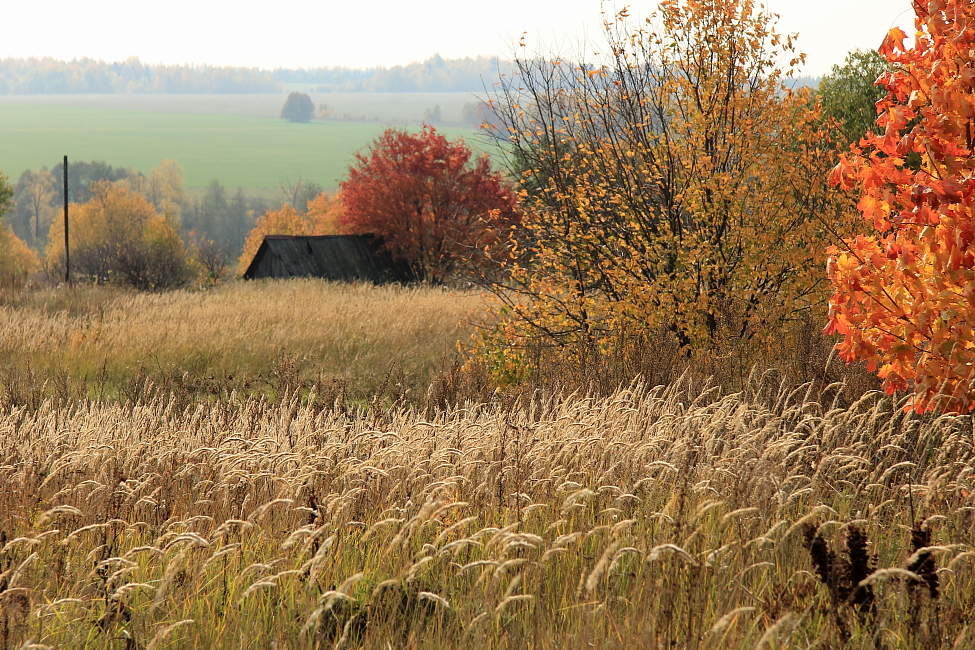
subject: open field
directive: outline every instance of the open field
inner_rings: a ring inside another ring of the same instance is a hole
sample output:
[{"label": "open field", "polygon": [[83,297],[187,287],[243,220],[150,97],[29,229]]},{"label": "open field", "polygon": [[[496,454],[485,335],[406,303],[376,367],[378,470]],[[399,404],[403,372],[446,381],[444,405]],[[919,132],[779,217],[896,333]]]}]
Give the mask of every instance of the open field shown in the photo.
[{"label": "open field", "polygon": [[971,613],[975,607],[975,455],[970,418],[917,418],[900,413],[887,399],[868,397],[849,409],[831,407],[828,391],[812,402],[809,393],[753,383],[749,392],[720,398],[676,386],[648,390],[638,385],[603,399],[544,399],[505,410],[485,404],[428,416],[401,409],[346,411],[231,399],[207,407],[175,408],[166,397],[120,406],[80,403],[0,413],[3,485],[0,495],[0,646],[112,648],[392,648],[971,648],[975,642]]},{"label": "open field", "polygon": [[[0,98],[0,155],[5,173],[15,180],[24,170],[53,165],[65,154],[76,160],[103,160],[115,166],[131,167],[146,173],[165,159],[174,159],[185,169],[187,185],[192,189],[206,186],[214,178],[226,186],[258,190],[277,189],[281,183],[300,179],[315,182],[329,189],[337,186],[356,152],[365,147],[386,128],[383,122],[318,121],[307,124],[293,124],[275,117],[283,99],[272,95],[278,106],[272,118],[245,114],[223,114],[177,110],[155,112],[122,105],[108,107],[95,103],[76,105],[11,97]],[[449,138],[462,137],[480,151],[491,149],[475,131],[445,126],[442,130]],[[172,101],[187,108],[185,101]]]},{"label": "open field", "polygon": [[341,285],[311,280],[229,283],[209,291],[181,291],[162,294],[140,294],[133,291],[85,286],[18,294],[0,300],[0,403],[31,404],[47,395],[69,400],[81,398],[122,399],[141,393],[148,385],[181,393],[187,400],[227,397],[232,392],[278,398],[287,393],[316,391],[319,400],[411,399],[426,390],[432,377],[454,361],[458,342],[469,339],[472,319],[483,302],[481,295],[437,289]]},{"label": "open field", "polygon": [[234,282],[206,291],[142,294],[111,287],[60,288],[0,296],[0,629],[0,647],[160,648],[617,648],[962,649],[975,647],[975,441],[972,417],[918,417],[876,391],[849,403],[849,386],[814,384],[797,387],[774,372],[754,373],[730,393],[689,374],[653,388],[638,381],[595,398],[558,389],[565,371],[553,364],[529,391],[465,393],[460,403],[429,397],[457,368],[456,348],[483,315],[482,294],[439,289],[338,285],[309,281]]}]

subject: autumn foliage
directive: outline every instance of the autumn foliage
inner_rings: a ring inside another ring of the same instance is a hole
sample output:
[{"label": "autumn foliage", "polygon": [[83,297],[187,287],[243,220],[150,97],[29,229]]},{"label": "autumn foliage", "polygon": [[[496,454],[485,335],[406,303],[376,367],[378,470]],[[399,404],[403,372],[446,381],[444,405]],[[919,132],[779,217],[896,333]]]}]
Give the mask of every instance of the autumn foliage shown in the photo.
[{"label": "autumn foliage", "polygon": [[518,219],[514,192],[491,167],[486,155],[475,159],[464,141],[450,141],[429,125],[417,134],[390,129],[375,141],[367,152],[359,154],[340,190],[345,208],[341,219],[344,230],[353,233],[371,233],[382,237],[391,253],[411,263],[420,277],[433,282],[443,281],[470,263],[477,264],[484,252],[503,240]]},{"label": "autumn foliage", "polygon": [[855,188],[860,192],[859,208],[869,230],[831,249],[828,271],[833,287],[828,331],[843,335],[837,349],[846,361],[863,360],[882,378],[887,391],[912,390],[914,409],[965,412],[975,409],[975,179],[975,6],[969,0],[936,0],[916,3],[916,37],[913,47],[905,46],[906,34],[898,28],[891,31],[879,51],[892,65],[892,70],[877,80],[888,92],[878,104],[877,128],[852,149],[833,173],[831,181],[847,190]]},{"label": "autumn foliage", "polygon": [[38,272],[41,268],[40,261],[36,253],[8,227],[0,220],[0,288],[15,287],[21,286],[32,275]]},{"label": "autumn foliage", "polygon": [[[104,181],[92,185],[92,199],[84,204],[72,204],[69,231],[72,270],[75,277],[100,282],[117,282],[145,290],[156,290],[182,286],[193,279],[195,270],[182,240],[172,222],[158,212],[144,196],[132,190],[123,183],[111,183]],[[55,220],[51,227],[46,255],[47,266],[57,278],[62,276],[65,262],[62,220]]]},{"label": "autumn foliage", "polygon": [[647,20],[634,21],[626,10],[606,17],[607,57],[595,65],[529,55],[518,61],[518,75],[505,81],[494,100],[501,128],[497,133],[520,168],[525,216],[519,244],[503,262],[511,271],[496,292],[505,307],[497,344],[510,350],[537,345],[599,353],[627,336],[648,342],[671,336],[685,351],[713,349],[730,337],[757,346],[776,338],[787,324],[825,305],[822,274],[829,221],[834,218],[834,196],[823,180],[835,161],[817,109],[806,92],[789,90],[788,76],[803,61],[790,38],[775,33],[772,17],[751,0],[667,1]]},{"label": "autumn foliage", "polygon": [[326,235],[341,234],[343,205],[341,197],[322,194],[308,202],[305,213],[299,213],[291,204],[285,204],[276,210],[270,210],[261,216],[245,240],[243,250],[238,262],[238,272],[243,273],[251,263],[266,235]]}]

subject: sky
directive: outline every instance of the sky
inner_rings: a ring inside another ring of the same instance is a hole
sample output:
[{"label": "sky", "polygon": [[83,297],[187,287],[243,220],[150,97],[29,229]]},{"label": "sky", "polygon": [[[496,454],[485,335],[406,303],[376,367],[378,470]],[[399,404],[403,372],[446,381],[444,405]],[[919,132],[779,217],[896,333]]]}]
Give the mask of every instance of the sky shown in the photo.
[{"label": "sky", "polygon": [[[510,56],[524,31],[530,44],[548,51],[598,41],[600,0],[280,0],[170,0],[161,3],[142,0],[50,0],[5,3],[0,57],[50,56],[61,59],[86,57],[115,62],[135,55],[145,62],[232,65],[267,68],[336,66],[355,67],[389,66],[423,60],[437,53],[446,58],[482,55]],[[910,0],[766,0],[770,9],[781,15],[780,33],[800,32],[799,47],[808,54],[806,74],[822,75],[854,48],[876,48],[892,25],[910,26]],[[632,14],[647,14],[657,2],[653,0],[610,0],[615,6],[630,5]]]}]

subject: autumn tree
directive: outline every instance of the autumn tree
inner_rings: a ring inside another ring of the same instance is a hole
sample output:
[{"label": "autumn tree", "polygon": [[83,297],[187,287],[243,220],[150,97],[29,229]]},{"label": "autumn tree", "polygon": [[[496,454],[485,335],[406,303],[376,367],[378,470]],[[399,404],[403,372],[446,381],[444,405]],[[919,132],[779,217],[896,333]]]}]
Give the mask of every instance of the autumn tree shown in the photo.
[{"label": "autumn tree", "polygon": [[[119,282],[143,290],[156,290],[182,286],[193,278],[194,271],[184,244],[170,221],[158,212],[148,200],[122,183],[97,182],[92,187],[92,197],[87,203],[72,205],[69,237],[72,269],[80,276],[99,282]],[[58,219],[52,226],[46,255],[48,267],[54,275],[61,275],[64,265],[63,225]]]},{"label": "autumn tree", "polygon": [[390,129],[377,139],[366,152],[358,154],[341,188],[344,208],[342,224],[346,232],[378,234],[393,255],[409,262],[420,277],[432,282],[445,281],[462,266],[477,265],[484,252],[505,237],[518,218],[514,193],[499,173],[492,170],[487,155],[474,159],[472,152],[463,141],[450,141],[428,124],[418,133]]},{"label": "autumn tree", "polygon": [[495,344],[516,357],[520,348],[538,345],[599,352],[628,333],[643,346],[669,334],[684,350],[713,349],[729,338],[755,346],[773,340],[791,322],[826,304],[821,273],[829,221],[834,217],[833,196],[821,179],[835,161],[816,109],[805,90],[790,91],[789,75],[803,60],[790,37],[776,33],[772,16],[751,0],[665,0],[650,18],[635,23],[627,10],[605,17],[607,44],[594,63],[527,55],[517,61],[518,74],[503,79],[492,103],[500,126],[494,131],[521,177],[525,219],[516,244],[501,261],[510,271],[494,289],[504,308]]},{"label": "autumn tree", "polygon": [[269,235],[328,235],[341,234],[341,215],[343,206],[340,196],[332,196],[322,193],[307,203],[307,210],[300,212],[287,202],[276,210],[269,210],[261,216],[247,236],[238,263],[238,272],[243,274],[252,261],[265,237]]},{"label": "autumn tree", "polygon": [[183,207],[187,199],[185,188],[185,176],[182,168],[175,160],[163,160],[157,167],[150,171],[148,175],[132,174],[129,179],[132,189],[146,197],[160,213],[166,217],[178,231],[181,226],[181,218]]},{"label": "autumn tree", "polygon": [[281,117],[292,122],[300,122],[305,123],[310,121],[313,117],[315,108],[312,100],[309,95],[297,92],[292,92],[288,96],[281,112]]},{"label": "autumn tree", "polygon": [[40,263],[37,255],[4,223],[4,216],[10,207],[13,191],[4,174],[0,171],[0,288],[20,287],[28,278],[40,269]]},{"label": "autumn tree", "polygon": [[877,132],[843,158],[830,179],[846,190],[857,189],[865,232],[831,249],[828,270],[833,289],[828,330],[842,336],[837,348],[846,361],[862,360],[879,375],[888,391],[911,391],[915,410],[975,411],[975,54],[975,6],[968,0],[914,2],[916,33],[912,47],[905,46],[906,33],[896,28],[889,33],[879,51],[892,66],[879,82],[887,94],[878,105]]},{"label": "autumn tree", "polygon": [[20,177],[15,188],[15,214],[17,223],[13,224],[15,231],[19,231],[35,248],[42,247],[46,239],[47,232],[57,212],[55,204],[60,195],[53,174],[46,169],[34,170],[26,170]]}]

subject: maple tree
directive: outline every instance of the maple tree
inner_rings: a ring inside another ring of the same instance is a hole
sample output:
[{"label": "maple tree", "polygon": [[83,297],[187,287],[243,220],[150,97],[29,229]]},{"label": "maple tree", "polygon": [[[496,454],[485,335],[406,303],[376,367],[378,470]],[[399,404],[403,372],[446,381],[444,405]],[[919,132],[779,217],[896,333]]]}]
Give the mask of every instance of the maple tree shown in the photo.
[{"label": "maple tree", "polygon": [[[184,285],[194,277],[194,270],[184,244],[169,219],[158,212],[145,197],[129,188],[125,182],[114,183],[99,181],[91,187],[92,198],[85,203],[72,205],[69,233],[72,269],[80,276],[99,282],[121,282],[145,290],[158,290]],[[48,268],[56,276],[63,274],[64,262],[63,222],[56,219],[51,227],[46,255]]]},{"label": "maple tree", "polygon": [[344,209],[341,196],[322,193],[307,203],[307,210],[303,213],[298,212],[289,202],[277,209],[265,212],[257,221],[245,240],[242,252],[238,262],[238,272],[242,274],[251,263],[266,235],[326,235],[343,234],[341,216]]},{"label": "maple tree", "polygon": [[831,248],[827,272],[833,287],[827,331],[842,336],[836,348],[846,361],[861,360],[882,379],[887,392],[911,391],[913,407],[918,411],[939,410],[965,413],[975,409],[975,157],[975,6],[968,0],[914,1],[916,33],[912,47],[905,46],[907,35],[899,27],[890,31],[879,51],[892,66],[878,81],[887,93],[877,105],[877,128],[846,154],[831,175],[831,182],[847,190],[858,188],[860,196],[858,207],[869,230]]},{"label": "maple tree", "polygon": [[412,264],[419,277],[432,282],[441,282],[462,270],[475,273],[485,251],[497,245],[519,219],[515,194],[499,173],[492,170],[486,154],[474,159],[471,149],[461,140],[450,141],[427,124],[418,134],[390,128],[375,141],[367,152],[358,154],[341,187],[344,209],[341,219],[342,228],[349,233],[368,233],[380,236],[393,255]]},{"label": "maple tree", "polygon": [[729,337],[759,345],[780,336],[783,327],[827,302],[821,270],[837,193],[821,180],[836,161],[819,110],[805,89],[790,91],[787,81],[804,56],[794,51],[793,39],[775,32],[774,17],[749,0],[666,0],[649,19],[636,21],[627,10],[605,17],[607,46],[596,64],[529,55],[517,60],[518,74],[503,81],[493,101],[499,125],[495,132],[520,170],[525,218],[517,243],[500,262],[510,271],[495,291],[504,308],[497,343],[517,359],[518,349],[540,344],[570,350],[604,350],[627,331],[646,342],[668,331],[685,351],[714,349]]}]

